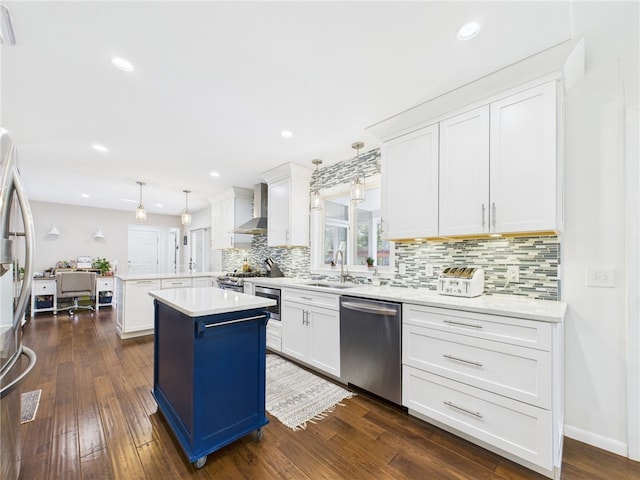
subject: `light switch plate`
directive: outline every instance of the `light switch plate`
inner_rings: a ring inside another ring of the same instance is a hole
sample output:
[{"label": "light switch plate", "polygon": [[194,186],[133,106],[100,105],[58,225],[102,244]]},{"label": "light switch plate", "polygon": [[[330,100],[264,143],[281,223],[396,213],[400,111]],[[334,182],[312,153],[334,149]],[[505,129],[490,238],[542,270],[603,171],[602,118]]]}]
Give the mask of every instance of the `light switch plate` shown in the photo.
[{"label": "light switch plate", "polygon": [[615,287],[615,269],[611,268],[593,268],[587,267],[585,270],[585,286],[592,287],[602,287],[611,288]]}]

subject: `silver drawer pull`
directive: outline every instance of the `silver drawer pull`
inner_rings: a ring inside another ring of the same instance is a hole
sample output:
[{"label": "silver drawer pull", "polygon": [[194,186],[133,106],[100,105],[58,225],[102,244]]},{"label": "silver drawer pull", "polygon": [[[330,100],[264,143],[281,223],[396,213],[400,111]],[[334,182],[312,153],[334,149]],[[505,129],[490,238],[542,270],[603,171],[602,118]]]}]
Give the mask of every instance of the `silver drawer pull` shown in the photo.
[{"label": "silver drawer pull", "polygon": [[301,296],[300,298],[304,300],[312,301],[314,299],[311,297]]},{"label": "silver drawer pull", "polygon": [[255,316],[243,318],[227,321],[209,324],[206,324],[205,327],[206,329],[210,328],[214,328],[227,325],[232,324],[249,321],[259,319],[264,319],[266,315],[259,315]]},{"label": "silver drawer pull", "polygon": [[443,358],[444,357],[448,359],[465,363],[480,367],[483,367],[483,364],[479,362],[470,360],[467,360],[447,354],[443,354]]},{"label": "silver drawer pull", "polygon": [[468,323],[458,322],[450,320],[443,320],[443,322],[449,324],[458,326],[462,326],[479,329],[482,329],[483,327],[482,325],[470,324]]},{"label": "silver drawer pull", "polygon": [[456,405],[449,401],[444,401],[443,403],[448,406],[455,409],[462,411],[466,413],[482,419],[483,415],[478,412],[475,412]]}]

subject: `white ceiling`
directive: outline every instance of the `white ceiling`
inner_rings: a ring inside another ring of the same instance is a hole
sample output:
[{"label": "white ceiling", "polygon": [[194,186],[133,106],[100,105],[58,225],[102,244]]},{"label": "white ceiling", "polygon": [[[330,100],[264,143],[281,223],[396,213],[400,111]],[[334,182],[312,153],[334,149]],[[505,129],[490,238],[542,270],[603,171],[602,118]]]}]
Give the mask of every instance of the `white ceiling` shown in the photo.
[{"label": "white ceiling", "polygon": [[[209,204],[207,199],[228,186],[250,187],[261,180],[260,173],[289,161],[312,167],[311,160],[319,157],[328,165],[353,157],[352,142],[362,140],[367,152],[379,145],[364,128],[435,96],[570,38],[572,10],[571,2],[206,2],[56,2],[6,1],[12,15],[17,44],[1,48],[0,120],[18,146],[20,166],[30,199],[133,211],[138,198],[137,180],[144,181],[143,202],[149,212],[179,215],[185,204],[184,188],[192,190],[190,205],[194,211]],[[483,24],[476,38],[462,43],[455,38],[458,28],[471,19]],[[120,72],[109,63],[114,54],[128,59],[136,66],[133,73]],[[279,133],[285,128],[292,130],[294,137],[284,140]],[[91,149],[96,142],[109,148],[105,154]],[[209,176],[212,169],[221,173],[219,179]]]}]

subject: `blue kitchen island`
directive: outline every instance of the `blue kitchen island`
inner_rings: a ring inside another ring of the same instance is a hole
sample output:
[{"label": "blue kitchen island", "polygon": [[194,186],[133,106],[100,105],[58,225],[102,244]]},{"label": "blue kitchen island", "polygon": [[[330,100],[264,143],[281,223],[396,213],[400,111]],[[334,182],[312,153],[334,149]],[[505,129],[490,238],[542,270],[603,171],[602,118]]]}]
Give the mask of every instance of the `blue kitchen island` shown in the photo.
[{"label": "blue kitchen island", "polygon": [[259,440],[262,436],[262,427],[268,423],[265,412],[266,327],[268,319],[267,307],[274,305],[275,301],[211,287],[197,288],[181,288],[152,291],[148,294],[154,298],[155,320],[153,396],[189,460],[198,468],[204,466],[207,455],[256,430]]}]

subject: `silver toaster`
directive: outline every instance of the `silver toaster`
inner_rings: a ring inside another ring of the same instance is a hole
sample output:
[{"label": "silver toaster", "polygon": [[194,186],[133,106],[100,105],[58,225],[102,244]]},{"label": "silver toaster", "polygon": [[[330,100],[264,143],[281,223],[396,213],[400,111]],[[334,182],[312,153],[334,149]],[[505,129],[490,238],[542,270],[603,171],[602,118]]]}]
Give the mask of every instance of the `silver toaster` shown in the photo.
[{"label": "silver toaster", "polygon": [[482,268],[472,267],[446,267],[439,276],[436,289],[439,294],[466,297],[475,297],[483,294],[484,290],[484,272]]}]

